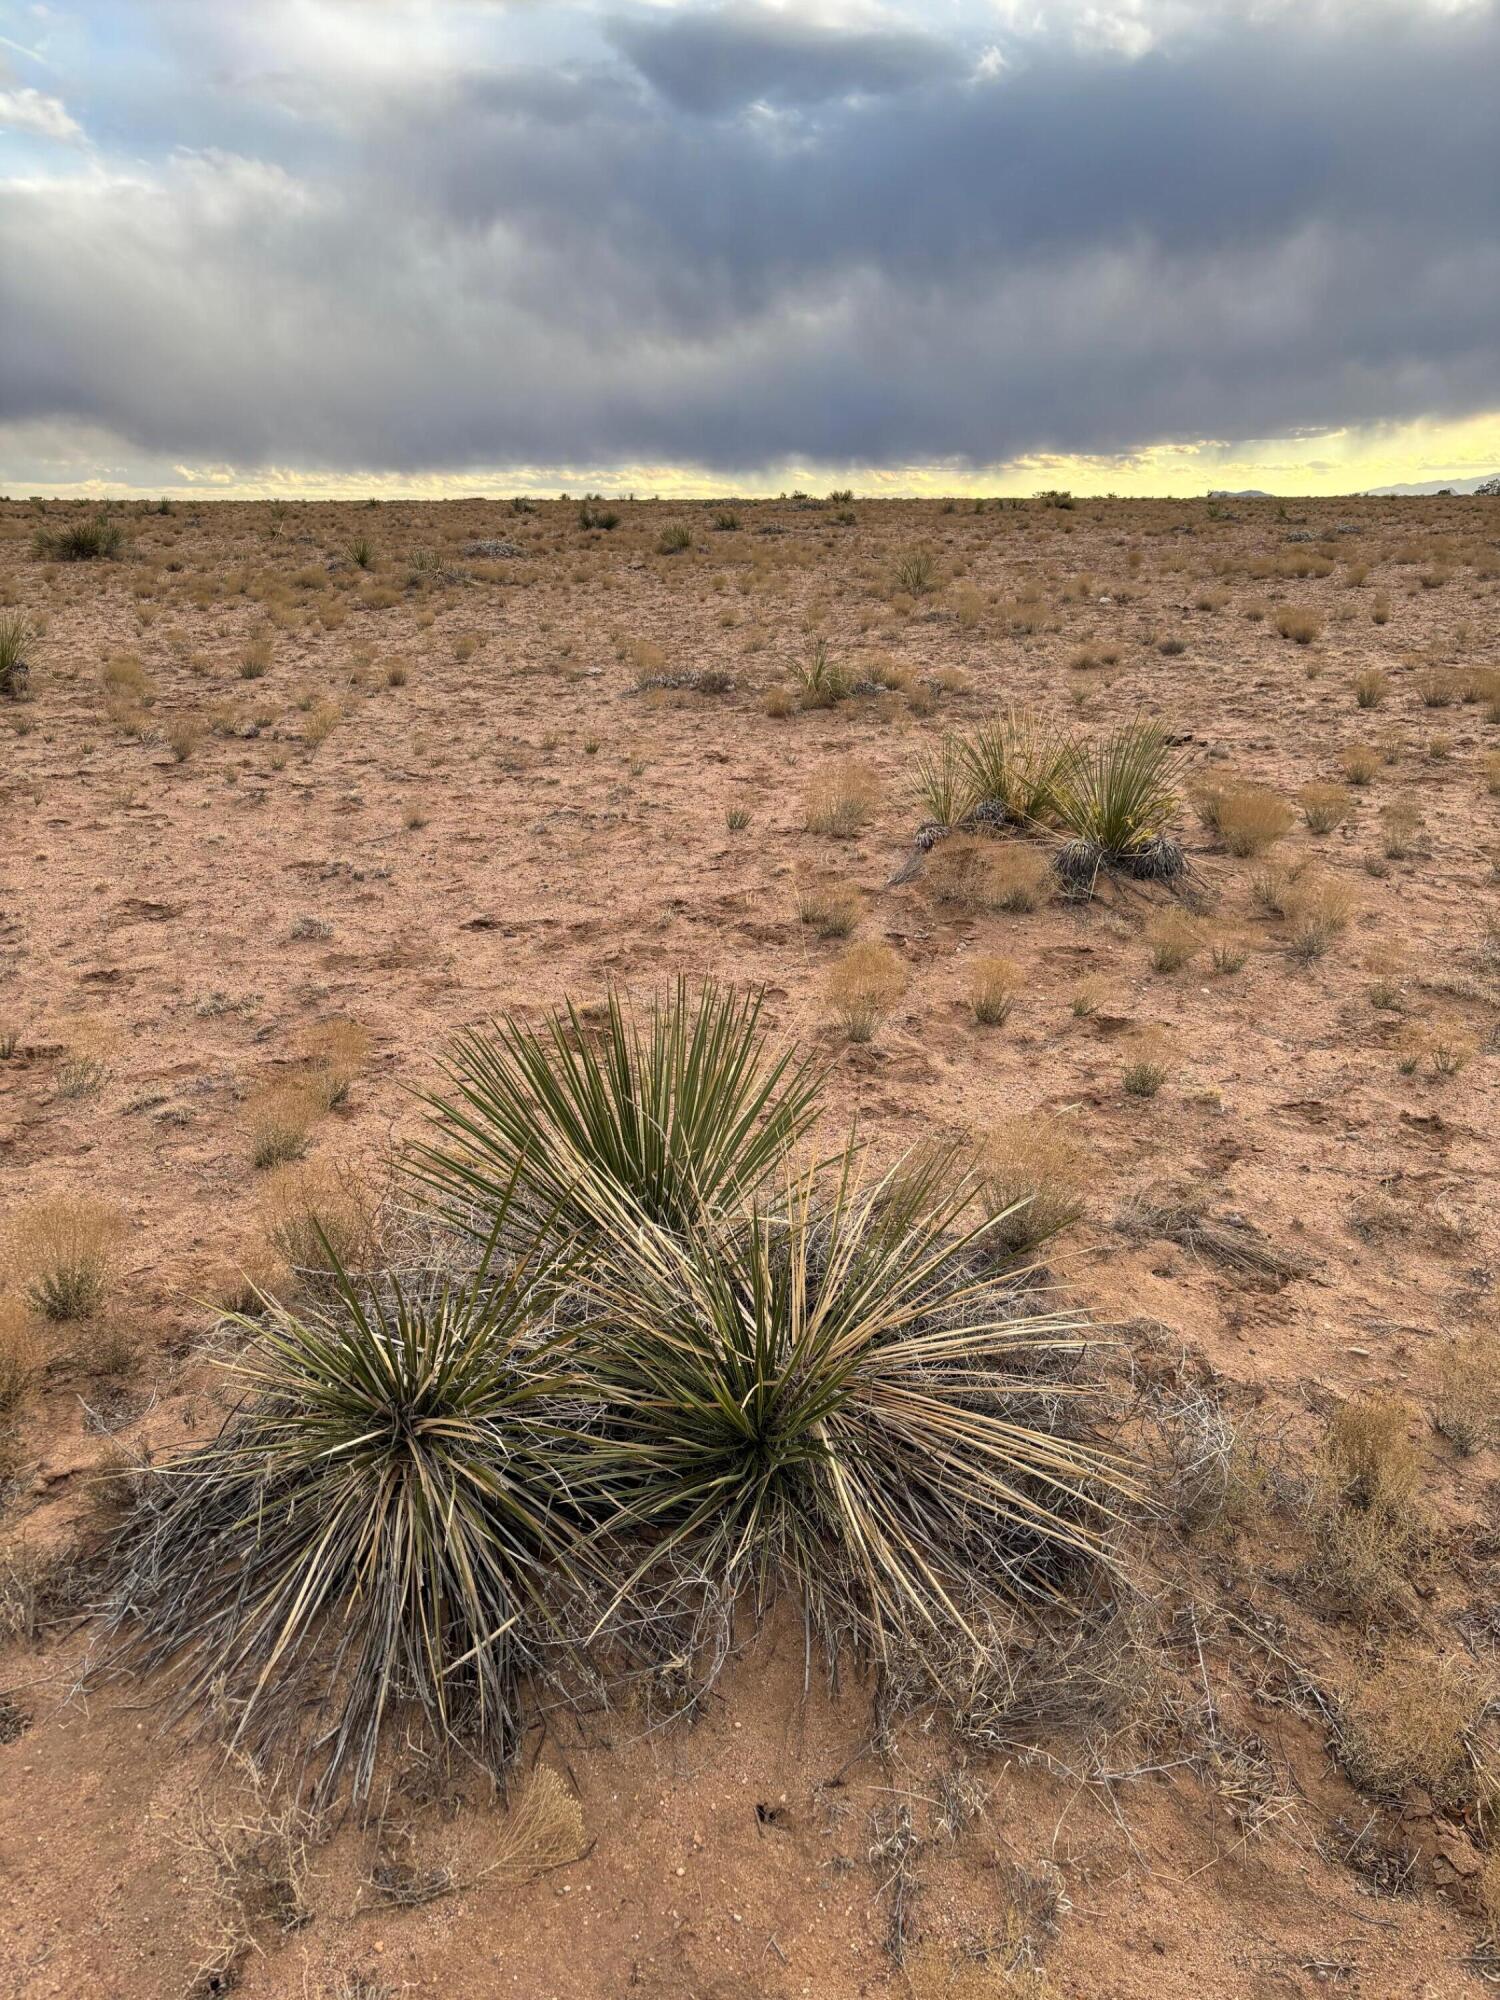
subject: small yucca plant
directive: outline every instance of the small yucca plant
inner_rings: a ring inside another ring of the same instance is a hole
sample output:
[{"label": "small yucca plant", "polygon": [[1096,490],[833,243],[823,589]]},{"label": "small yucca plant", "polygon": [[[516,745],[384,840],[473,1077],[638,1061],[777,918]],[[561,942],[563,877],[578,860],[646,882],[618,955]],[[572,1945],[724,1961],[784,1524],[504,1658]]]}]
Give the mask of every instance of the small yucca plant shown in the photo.
[{"label": "small yucca plant", "polygon": [[122,532],[117,524],[101,514],[86,520],[74,523],[56,532],[38,531],[35,540],[36,554],[62,561],[81,561],[113,558],[122,545]]},{"label": "small yucca plant", "polygon": [[585,1282],[594,1308],[576,1365],[593,1410],[580,1488],[618,1537],[646,1537],[647,1551],[620,1585],[616,1600],[650,1604],[652,1577],[697,1577],[710,1593],[749,1594],[759,1606],[783,1587],[799,1598],[811,1624],[833,1644],[851,1633],[878,1656],[893,1639],[964,1625],[964,1604],[997,1591],[1043,1589],[1060,1556],[1096,1553],[1109,1493],[1125,1484],[1119,1469],[1060,1416],[1078,1386],[1063,1379],[1087,1345],[1083,1321],[1068,1313],[1017,1314],[1014,1294],[994,1288],[971,1253],[996,1224],[962,1224],[976,1187],[943,1156],[924,1157],[862,1184],[850,1152],[828,1193],[815,1173],[793,1179],[781,1202],[735,1218],[707,1217],[686,1237],[650,1227],[629,1228],[616,1196],[600,1188],[602,1258]]},{"label": "small yucca plant", "polygon": [[911,784],[913,794],[926,822],[934,826],[951,829],[962,824],[977,801],[964,747],[956,738],[946,736],[938,748],[922,751],[914,761]]},{"label": "small yucca plant", "polygon": [[25,692],[30,678],[30,654],[36,635],[30,620],[21,612],[0,612],[0,696],[18,700]]},{"label": "small yucca plant", "polygon": [[452,1222],[485,1236],[496,1202],[517,1173],[528,1210],[552,1213],[569,1231],[591,1231],[597,1211],[579,1191],[579,1164],[617,1189],[648,1219],[673,1229],[691,1224],[702,1210],[737,1203],[755,1192],[812,1122],[822,1078],[816,1066],[790,1049],[772,1053],[760,1026],[761,998],[705,983],[695,999],[682,979],[670,995],[637,1012],[612,990],[597,1039],[571,1002],[535,1030],[512,1019],[459,1038],[448,1067],[453,1098],[432,1097],[436,1135],[409,1155],[411,1168]]},{"label": "small yucca plant", "polygon": [[1166,830],[1177,807],[1180,764],[1159,724],[1138,717],[1097,742],[1072,745],[1059,771],[1054,788],[1054,811],[1067,836],[1056,862],[1066,881],[1090,884],[1102,866],[1117,867],[1144,878],[1171,879],[1186,867],[1181,848]]},{"label": "small yucca plant", "polygon": [[1023,823],[1045,821],[1053,810],[1056,783],[1069,755],[1066,743],[1045,721],[1022,709],[1010,709],[985,724],[959,746],[963,765],[980,816]]},{"label": "small yucca plant", "polygon": [[521,1728],[520,1683],[551,1620],[542,1593],[568,1565],[579,1538],[567,1518],[561,1434],[545,1413],[557,1340],[550,1323],[551,1255],[535,1243],[501,1275],[485,1259],[466,1285],[359,1291],[334,1264],[335,1294],[327,1306],[296,1313],[265,1299],[266,1322],[241,1322],[256,1340],[231,1370],[242,1399],[218,1437],[154,1469],[123,1541],[113,1614],[130,1661],[165,1675],[176,1714],[202,1710],[259,1759],[306,1758],[316,1796],[330,1799],[347,1780],[356,1798],[366,1795],[386,1722],[416,1713],[443,1743],[462,1735],[495,1767],[513,1752]]}]

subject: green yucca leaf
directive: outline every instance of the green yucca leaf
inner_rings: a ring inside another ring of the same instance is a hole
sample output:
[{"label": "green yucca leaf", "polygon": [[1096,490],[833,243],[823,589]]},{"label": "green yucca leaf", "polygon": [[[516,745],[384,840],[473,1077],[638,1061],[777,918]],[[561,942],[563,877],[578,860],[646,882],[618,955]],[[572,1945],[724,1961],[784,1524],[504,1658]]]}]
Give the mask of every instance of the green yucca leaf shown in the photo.
[{"label": "green yucca leaf", "polygon": [[457,1225],[484,1236],[499,1193],[517,1175],[529,1207],[553,1210],[568,1231],[590,1227],[593,1213],[579,1193],[579,1175],[596,1175],[622,1191],[645,1218],[671,1228],[688,1225],[701,1210],[740,1201],[756,1190],[811,1124],[823,1073],[790,1050],[771,1056],[759,1024],[761,998],[705,983],[694,1000],[681,979],[671,994],[637,1014],[612,990],[598,1040],[571,1004],[535,1030],[512,1019],[460,1038],[448,1067],[453,1096],[431,1098],[436,1136],[414,1150],[409,1161],[416,1177]]}]

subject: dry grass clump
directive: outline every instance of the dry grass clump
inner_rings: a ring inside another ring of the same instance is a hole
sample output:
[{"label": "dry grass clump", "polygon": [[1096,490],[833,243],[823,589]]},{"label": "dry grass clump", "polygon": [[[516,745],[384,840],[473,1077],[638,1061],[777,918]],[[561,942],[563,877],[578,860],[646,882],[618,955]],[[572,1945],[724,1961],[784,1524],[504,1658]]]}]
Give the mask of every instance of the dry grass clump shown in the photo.
[{"label": "dry grass clump", "polygon": [[1356,675],[1353,684],[1356,705],[1362,709],[1372,709],[1381,705],[1389,691],[1389,677],[1381,668],[1367,668]]},{"label": "dry grass clump", "polygon": [[1168,1044],[1162,1030],[1147,1028],[1137,1034],[1122,1074],[1122,1085],[1127,1095],[1144,1100],[1155,1099],[1169,1075]]},{"label": "dry grass clump", "polygon": [[1288,833],[1294,824],[1294,816],[1284,800],[1267,786],[1231,779],[1201,785],[1196,796],[1197,812],[1205,825],[1223,839],[1230,852],[1241,859],[1256,856]]},{"label": "dry grass clump", "polygon": [[1379,751],[1371,745],[1357,744],[1346,748],[1342,754],[1341,762],[1344,774],[1349,784],[1362,787],[1371,783],[1381,768],[1384,761]]},{"label": "dry grass clump", "polygon": [[809,927],[822,939],[844,938],[853,934],[862,916],[863,904],[858,891],[849,885],[830,879],[820,879],[806,884],[798,890],[796,904],[799,922]]},{"label": "dry grass clump", "polygon": [[25,1303],[19,1298],[0,1298],[0,1463],[4,1458],[3,1432],[26,1404],[35,1381],[41,1357],[39,1345]]},{"label": "dry grass clump", "polygon": [[867,825],[880,800],[881,790],[878,776],[867,767],[846,759],[819,774],[808,790],[805,817],[807,831],[837,838],[852,838]]},{"label": "dry grass clump", "polygon": [[1334,830],[1346,820],[1352,807],[1352,794],[1343,786],[1330,783],[1316,783],[1304,787],[1297,796],[1309,831],[1317,835],[1324,835]]},{"label": "dry grass clump", "polygon": [[368,1030],[356,1021],[346,1018],[336,1018],[316,1025],[307,1036],[308,1060],[305,1073],[305,1087],[323,1109],[332,1110],[345,1101],[349,1090],[368,1060],[373,1039]]},{"label": "dry grass clump", "polygon": [[117,1269],[118,1247],[126,1226],[120,1212],[105,1202],[83,1197],[58,1196],[34,1201],[17,1208],[6,1233],[6,1258],[9,1274],[33,1309],[51,1322],[68,1322],[91,1318],[100,1310]]},{"label": "dry grass clump", "polygon": [[1174,907],[1159,914],[1148,926],[1146,935],[1153,969],[1160,973],[1170,973],[1189,963],[1202,949],[1206,939],[1203,926],[1185,911]]},{"label": "dry grass clump", "polygon": [[310,749],[319,747],[332,732],[342,718],[342,711],[336,703],[325,699],[316,701],[306,712],[302,727],[303,742]]},{"label": "dry grass clump", "polygon": [[164,730],[164,738],[175,762],[186,763],[202,740],[204,733],[204,725],[198,717],[187,714],[178,714],[170,719]]},{"label": "dry grass clump", "polygon": [[992,1239],[996,1247],[1013,1256],[1029,1253],[1080,1219],[1084,1212],[1089,1176],[1089,1160],[1080,1144],[1057,1123],[1028,1114],[1002,1121],[980,1143],[977,1168],[983,1204],[992,1221]]},{"label": "dry grass clump", "polygon": [[1433,1410],[1434,1425],[1461,1452],[1468,1455],[1500,1440],[1500,1333],[1493,1327],[1477,1327],[1447,1343],[1438,1362],[1438,1387]]},{"label": "dry grass clump", "polygon": [[280,1166],[300,1158],[307,1149],[314,1124],[325,1106],[319,1095],[300,1081],[269,1086],[253,1096],[247,1109],[247,1125],[253,1165],[260,1170]]},{"label": "dry grass clump", "polygon": [[996,956],[983,956],[970,963],[967,981],[968,1002],[976,1020],[983,1025],[1002,1025],[1009,1016],[1022,983],[1021,970],[1012,960]]},{"label": "dry grass clump", "polygon": [[1470,1754],[1492,1692],[1470,1661],[1453,1652],[1437,1658],[1411,1649],[1389,1655],[1368,1677],[1350,1678],[1341,1692],[1338,1749],[1351,1780],[1363,1790],[1393,1798],[1417,1785],[1440,1807],[1456,1807],[1488,1790]]},{"label": "dry grass clump", "polygon": [[59,1098],[67,1100],[85,1099],[95,1096],[109,1079],[119,1038],[113,1026],[104,1020],[80,1019],[69,1024],[56,1076],[56,1091]]},{"label": "dry grass clump", "polygon": [[1035,848],[981,836],[955,835],[935,849],[928,860],[927,884],[939,900],[955,902],[966,909],[1026,913],[1037,908],[1051,893],[1053,874],[1046,857]]},{"label": "dry grass clump", "polygon": [[906,970],[898,954],[887,944],[873,940],[852,945],[832,968],[827,980],[827,995],[835,1017],[850,1040],[859,1043],[870,1041],[904,994],[907,981]]},{"label": "dry grass clump", "polygon": [[260,1198],[260,1224],[268,1245],[299,1277],[326,1276],[335,1270],[364,1271],[376,1265],[380,1242],[380,1196],[358,1172],[331,1162],[293,1163],[272,1170]]},{"label": "dry grass clump", "polygon": [[1423,830],[1423,822],[1420,810],[1410,800],[1394,800],[1381,812],[1382,851],[1386,858],[1397,860],[1407,859],[1415,852],[1417,842]]},{"label": "dry grass clump", "polygon": [[1276,618],[1276,627],[1279,635],[1300,645],[1308,645],[1319,636],[1323,628],[1323,621],[1321,615],[1309,608],[1286,606],[1279,611]]},{"label": "dry grass clump", "polygon": [[1335,877],[1319,875],[1299,880],[1285,898],[1285,914],[1289,927],[1289,950],[1294,958],[1306,962],[1322,957],[1347,926],[1358,906],[1352,887]]},{"label": "dry grass clump", "polygon": [[1317,1581],[1362,1620],[1380,1616],[1399,1602],[1407,1567],[1423,1532],[1415,1501],[1421,1473],[1421,1459],[1409,1436],[1410,1414],[1403,1403],[1389,1397],[1358,1397],[1342,1405],[1329,1421],[1311,1498]]}]

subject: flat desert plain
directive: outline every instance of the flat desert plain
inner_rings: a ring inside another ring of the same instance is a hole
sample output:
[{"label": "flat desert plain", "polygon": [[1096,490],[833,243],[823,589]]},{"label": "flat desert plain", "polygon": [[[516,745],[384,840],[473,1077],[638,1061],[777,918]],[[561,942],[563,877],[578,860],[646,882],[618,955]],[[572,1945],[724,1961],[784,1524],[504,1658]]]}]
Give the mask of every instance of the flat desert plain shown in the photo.
[{"label": "flat desert plain", "polygon": [[[0,1992],[33,2000],[442,1995],[448,2000],[853,2000],[1185,2000],[1325,1994],[1444,2000],[1500,1979],[1500,1523],[1496,1001],[1500,986],[1500,500],[908,502],[904,501],[112,505],[113,554],[62,560],[78,503],[0,505],[0,612],[25,622],[28,672],[0,702]],[[223,1421],[253,1285],[295,1298],[295,1221],[318,1203],[354,1236],[405,1227],[399,1164],[456,1031],[621,992],[646,1001],[679,975],[764,991],[764,1026],[828,1061],[824,1127],[857,1130],[875,1168],[935,1139],[963,1142],[1060,1224],[1032,1248],[1042,1283],[1098,1326],[1096,1423],[1139,1468],[1118,1551],[1135,1587],[1076,1611],[965,1710],[906,1711],[853,1659],[832,1679],[789,1602],[742,1612],[729,1665],[693,1716],[661,1723],[643,1698],[547,1711],[504,1803],[475,1768],[423,1773],[394,1744],[371,1811],[310,1827],[255,1768],[165,1718],[152,1681],[120,1666],[91,1615],[143,1469]],[[1185,868],[1165,882],[1110,869],[1066,895],[1046,820],[935,836],[944,776],[987,729],[1087,746],[1141,724],[1162,743]],[[48,1245],[67,1226],[95,1232],[105,1278],[81,1316],[45,1310]],[[547,1806],[569,1837],[529,1852],[514,1820]]]}]

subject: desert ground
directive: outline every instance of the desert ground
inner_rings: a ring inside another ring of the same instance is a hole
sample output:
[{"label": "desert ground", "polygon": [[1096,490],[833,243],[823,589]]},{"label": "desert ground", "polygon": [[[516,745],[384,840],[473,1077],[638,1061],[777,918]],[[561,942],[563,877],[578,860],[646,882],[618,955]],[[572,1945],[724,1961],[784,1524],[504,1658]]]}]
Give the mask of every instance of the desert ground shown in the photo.
[{"label": "desert ground", "polygon": [[[114,505],[112,554],[63,560],[81,503],[0,505],[0,610],[26,621],[28,672],[0,702],[0,1993],[35,2000],[441,1995],[451,2000],[854,2000],[1238,2000],[1319,1994],[1445,2000],[1500,1980],[1500,1229],[1500,500],[911,502],[789,497],[777,502]],[[857,1659],[830,1678],[789,1603],[737,1624],[735,1656],[696,1717],[659,1727],[639,1704],[548,1714],[504,1803],[475,1770],[421,1783],[393,1749],[379,1811],[303,1826],[262,1774],[166,1719],[151,1680],[115,1665],[90,1611],[145,1467],[221,1422],[248,1284],[295,1296],[286,1220],[311,1188],[381,1230],[403,1198],[393,1174],[456,1031],[621,989],[645,997],[679,974],[764,989],[768,1028],[828,1060],[825,1123],[857,1129],[873,1162],[937,1137],[986,1144],[1067,1195],[1068,1222],[1036,1249],[1049,1284],[1100,1330],[1098,1423],[1139,1468],[1140,1500],[1118,1531],[1136,1593],[1105,1622],[1081,1608],[1078,1646],[1044,1699],[965,1717],[892,1711]],[[1147,718],[1169,738],[1185,871],[1166,882],[1102,873],[1091,895],[1062,893],[1047,829],[917,842],[944,746],[1017,709],[1081,741]],[[83,1212],[104,1241],[108,1280],[82,1315],[43,1309],[48,1227]],[[545,1866],[502,1866],[508,1824],[545,1773],[579,1837]],[[301,1084],[334,1049],[342,1070],[319,1104]]]}]

